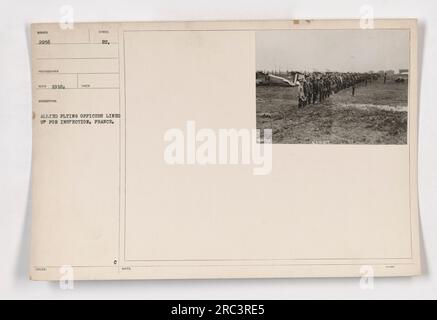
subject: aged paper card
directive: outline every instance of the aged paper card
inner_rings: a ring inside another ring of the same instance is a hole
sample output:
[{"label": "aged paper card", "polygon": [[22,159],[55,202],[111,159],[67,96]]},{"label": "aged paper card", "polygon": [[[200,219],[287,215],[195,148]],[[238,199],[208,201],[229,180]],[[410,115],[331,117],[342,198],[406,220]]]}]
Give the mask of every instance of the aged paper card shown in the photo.
[{"label": "aged paper card", "polygon": [[417,185],[417,34],[416,20],[375,20],[373,28],[363,28],[358,20],[306,21],[120,23],[32,24],[33,128],[33,210],[31,279],[56,281],[69,272],[77,279],[240,278],[278,277],[403,276],[420,275],[420,260]]}]

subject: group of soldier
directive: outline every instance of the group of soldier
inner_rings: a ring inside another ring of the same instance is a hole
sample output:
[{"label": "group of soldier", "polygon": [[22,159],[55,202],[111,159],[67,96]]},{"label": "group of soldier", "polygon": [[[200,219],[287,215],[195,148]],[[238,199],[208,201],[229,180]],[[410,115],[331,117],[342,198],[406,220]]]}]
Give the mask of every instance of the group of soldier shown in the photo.
[{"label": "group of soldier", "polygon": [[352,88],[352,95],[355,95],[355,92],[357,85],[362,84],[367,86],[368,83],[378,78],[378,75],[373,73],[339,73],[337,72],[319,73],[314,72],[314,73],[303,73],[298,81],[299,99],[298,107],[302,108],[307,105],[321,103],[333,94],[345,89]]}]

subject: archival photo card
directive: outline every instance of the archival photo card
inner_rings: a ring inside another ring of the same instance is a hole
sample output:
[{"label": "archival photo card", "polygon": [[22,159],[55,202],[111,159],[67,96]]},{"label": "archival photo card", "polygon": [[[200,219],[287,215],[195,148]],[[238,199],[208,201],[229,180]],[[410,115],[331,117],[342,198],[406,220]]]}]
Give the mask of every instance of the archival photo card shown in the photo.
[{"label": "archival photo card", "polygon": [[272,142],[278,144],[355,144],[400,145],[407,143],[408,113],[409,60],[410,36],[408,29],[334,29],[330,30],[264,30],[256,32],[256,120],[258,129],[272,129]]},{"label": "archival photo card", "polygon": [[32,244],[29,277],[34,280],[65,280],[68,275],[77,280],[272,278],[305,277],[415,276],[421,273],[420,239],[417,182],[417,118],[418,114],[417,21],[412,19],[374,21],[374,29],[361,29],[359,20],[325,20],[77,23],[73,29],[64,29],[57,23],[38,23],[31,26],[33,115],[32,168]]}]

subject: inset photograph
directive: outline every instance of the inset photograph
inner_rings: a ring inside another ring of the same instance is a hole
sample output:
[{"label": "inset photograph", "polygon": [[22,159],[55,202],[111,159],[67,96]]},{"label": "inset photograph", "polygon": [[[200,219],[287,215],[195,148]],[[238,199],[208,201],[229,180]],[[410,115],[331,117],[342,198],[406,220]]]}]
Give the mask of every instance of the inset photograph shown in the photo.
[{"label": "inset photograph", "polygon": [[256,32],[256,113],[257,129],[272,129],[272,142],[276,144],[380,144],[387,145],[407,143],[408,116],[409,45],[409,30],[364,29],[344,30],[269,30]]}]

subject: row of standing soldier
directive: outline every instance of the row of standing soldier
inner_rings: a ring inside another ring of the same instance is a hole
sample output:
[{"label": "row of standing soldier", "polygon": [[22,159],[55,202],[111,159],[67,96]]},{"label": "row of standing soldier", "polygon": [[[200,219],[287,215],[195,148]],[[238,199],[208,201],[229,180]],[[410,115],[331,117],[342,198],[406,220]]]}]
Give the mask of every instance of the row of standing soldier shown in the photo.
[{"label": "row of standing soldier", "polygon": [[299,103],[298,107],[301,108],[307,105],[312,104],[321,103],[331,95],[347,88],[352,88],[352,95],[355,95],[356,86],[359,84],[363,84],[367,86],[367,83],[377,79],[378,75],[369,73],[328,73],[324,74],[314,73],[306,73],[298,83],[299,95]]}]

